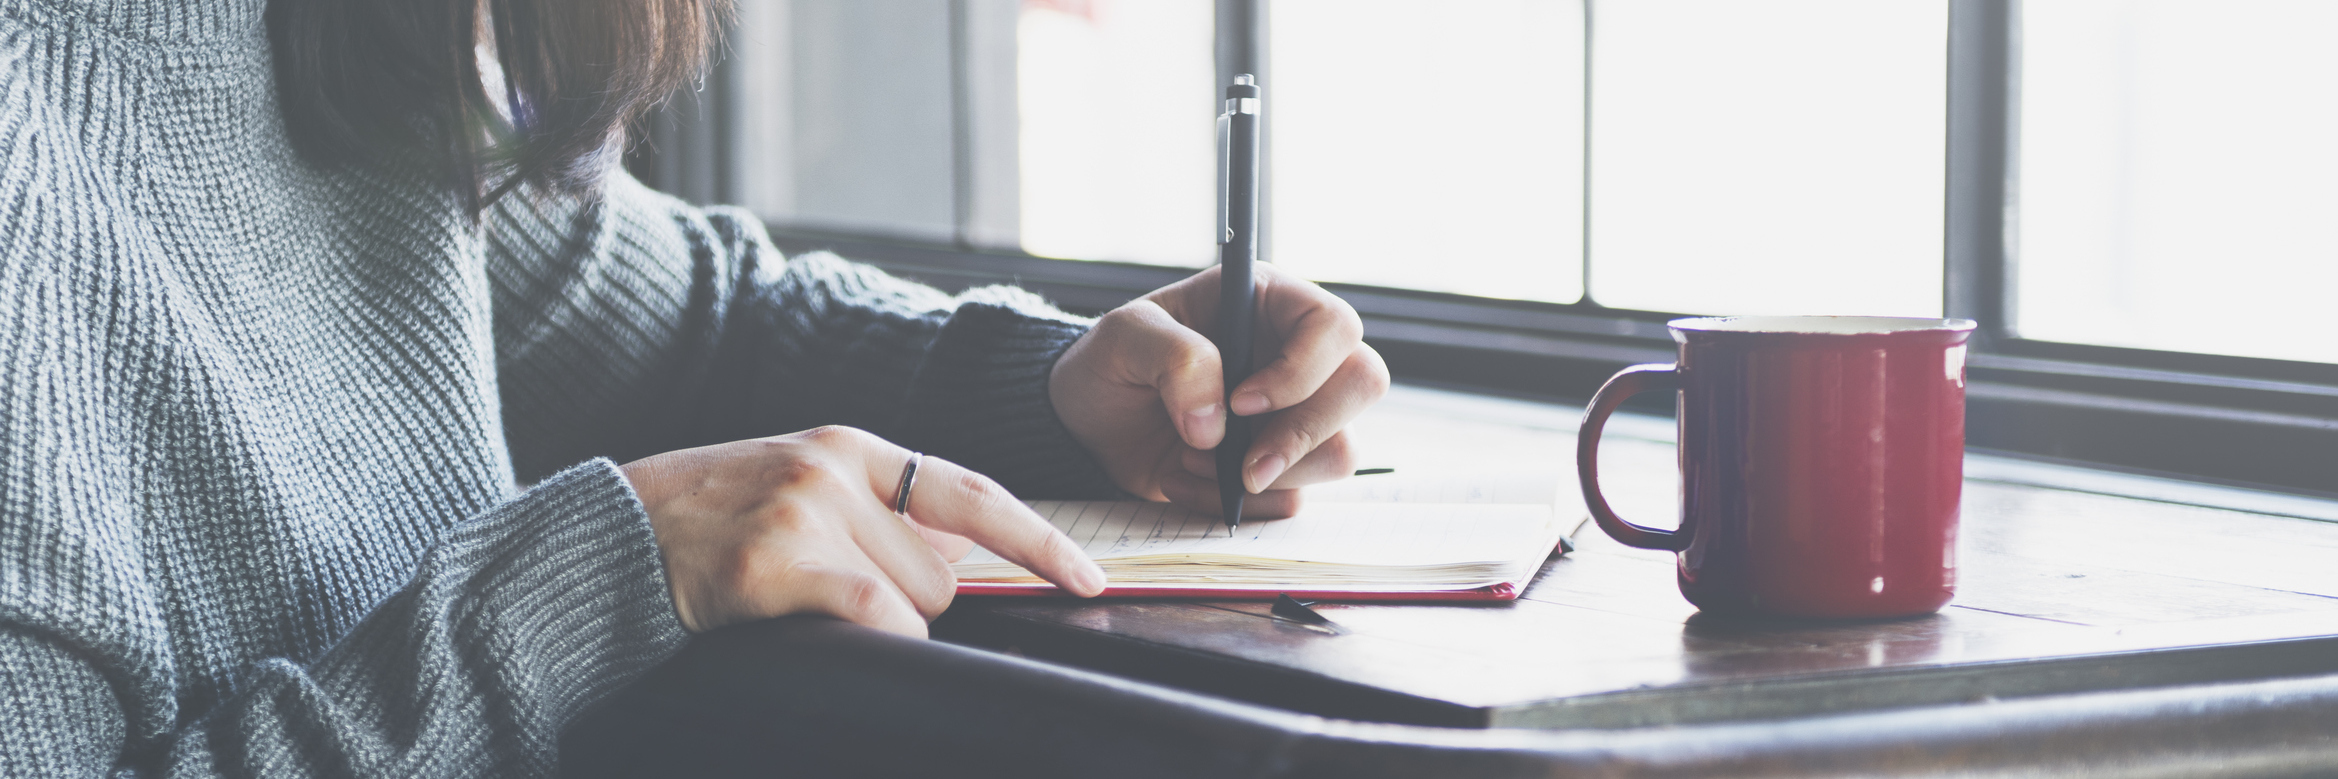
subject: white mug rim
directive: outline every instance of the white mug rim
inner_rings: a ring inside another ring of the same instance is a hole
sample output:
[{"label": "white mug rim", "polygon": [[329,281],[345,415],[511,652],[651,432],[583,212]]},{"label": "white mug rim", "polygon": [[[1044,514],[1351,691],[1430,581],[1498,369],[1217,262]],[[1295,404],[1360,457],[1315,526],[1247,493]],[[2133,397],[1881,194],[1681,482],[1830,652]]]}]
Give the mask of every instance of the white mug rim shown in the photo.
[{"label": "white mug rim", "polygon": [[1867,316],[1747,315],[1682,318],[1668,322],[1668,327],[1674,331],[1724,333],[1766,333],[1824,335],[1883,335],[1912,332],[1969,332],[1977,327],[1971,319]]}]

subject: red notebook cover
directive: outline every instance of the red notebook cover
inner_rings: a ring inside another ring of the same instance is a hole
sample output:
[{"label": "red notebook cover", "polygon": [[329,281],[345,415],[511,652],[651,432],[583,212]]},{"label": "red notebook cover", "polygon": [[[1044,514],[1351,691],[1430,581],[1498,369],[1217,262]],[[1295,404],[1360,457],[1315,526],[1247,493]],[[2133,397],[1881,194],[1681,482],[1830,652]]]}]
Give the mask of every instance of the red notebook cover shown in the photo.
[{"label": "red notebook cover", "polygon": [[[1283,593],[1302,600],[1348,602],[1461,601],[1506,601],[1516,599],[1532,576],[1515,582],[1503,582],[1472,589],[1404,592],[1381,592],[1191,588],[1139,586],[1108,587],[1098,598],[1182,598],[1224,600],[1253,600],[1270,601]],[[959,596],[1072,597],[1050,584],[961,583],[956,590]]]}]

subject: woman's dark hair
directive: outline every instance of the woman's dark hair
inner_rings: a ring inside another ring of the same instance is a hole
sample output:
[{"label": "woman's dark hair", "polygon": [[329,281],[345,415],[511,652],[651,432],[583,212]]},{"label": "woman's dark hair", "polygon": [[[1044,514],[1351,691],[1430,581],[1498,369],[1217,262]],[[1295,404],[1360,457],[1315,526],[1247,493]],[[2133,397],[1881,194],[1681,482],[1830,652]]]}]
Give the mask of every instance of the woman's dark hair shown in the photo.
[{"label": "woman's dark hair", "polygon": [[[279,98],[294,147],[311,163],[328,166],[365,162],[427,160],[440,170],[474,213],[523,183],[585,197],[618,153],[628,124],[703,71],[728,0],[271,0],[267,13]],[[489,34],[503,75],[504,95],[490,97],[480,75],[479,44]]]}]

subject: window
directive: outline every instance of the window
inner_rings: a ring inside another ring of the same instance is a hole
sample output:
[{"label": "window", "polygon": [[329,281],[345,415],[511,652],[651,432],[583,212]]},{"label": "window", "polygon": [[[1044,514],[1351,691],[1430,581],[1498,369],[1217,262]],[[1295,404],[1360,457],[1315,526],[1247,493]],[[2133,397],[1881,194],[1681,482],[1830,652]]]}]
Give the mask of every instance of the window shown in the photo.
[{"label": "window", "polygon": [[1578,400],[1622,363],[1667,359],[1666,319],[1682,314],[1795,312],[1965,316],[1982,321],[1972,358],[1968,442],[2002,452],[2307,492],[2338,493],[2338,341],[2318,317],[2338,268],[2338,48],[2338,6],[2315,0],[1499,0],[767,0],[743,5],[729,60],[648,129],[630,164],[651,184],[700,200],[744,203],[768,220],[786,247],[826,246],[944,286],[1014,280],[1077,308],[1102,309],[1213,261],[1211,133],[1220,84],[1252,71],[1268,90],[1267,258],[1329,284],[1365,314],[1368,334],[1401,376]]},{"label": "window", "polygon": [[1942,0],[1768,0],[1641,0],[1595,3],[1591,114],[1591,294],[1602,305],[1635,310],[1719,314],[1836,314],[1940,316],[1942,308],[1943,164],[1947,3]]},{"label": "window", "polygon": [[2328,320],[2332,290],[2338,290],[2338,46],[2338,5],[2320,0],[2234,0],[2214,3],[2062,0],[2023,5],[2020,101],[2020,224],[2015,325],[2022,335],[2046,340],[2338,363],[2338,334]]},{"label": "window", "polygon": [[1570,304],[1582,296],[1583,16],[1575,0],[1458,0],[1427,5],[1403,0],[1281,0],[1268,5],[1269,208],[1267,257],[1312,279]]},{"label": "window", "polygon": [[1047,258],[1126,261],[1199,268],[1215,262],[1215,116],[1212,6],[1198,2],[1090,2],[1025,2],[1017,21],[1021,249]]}]

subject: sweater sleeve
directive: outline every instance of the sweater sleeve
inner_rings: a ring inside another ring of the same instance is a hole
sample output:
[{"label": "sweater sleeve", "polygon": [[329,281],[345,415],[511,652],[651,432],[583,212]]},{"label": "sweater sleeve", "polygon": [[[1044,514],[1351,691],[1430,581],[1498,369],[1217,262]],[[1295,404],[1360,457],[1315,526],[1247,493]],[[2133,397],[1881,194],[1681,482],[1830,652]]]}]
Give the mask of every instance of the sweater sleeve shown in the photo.
[{"label": "sweater sleeve", "polygon": [[489,267],[507,439],[520,477],[527,480],[594,455],[626,460],[662,451],[838,424],[863,428],[909,448],[950,459],[991,476],[1020,496],[1061,498],[1118,496],[1107,475],[1062,425],[1046,395],[1052,364],[1090,325],[1024,291],[994,286],[951,296],[821,252],[784,259],[752,216],[736,209],[695,209],[616,173],[599,203],[583,207],[521,193],[503,200],[489,215]]},{"label": "sweater sleeve", "polygon": [[92,660],[106,649],[83,641],[89,633],[22,619],[0,624],[0,753],[0,776],[93,776],[110,770],[178,776],[509,776],[550,774],[559,729],[589,705],[677,651],[687,638],[675,616],[647,519],[620,473],[605,460],[578,466],[449,531],[425,558],[412,578],[313,662],[269,659],[249,667],[232,695],[206,717],[191,723],[158,722],[122,707],[125,695],[141,699],[137,670],[117,679],[97,670],[121,665]]}]

